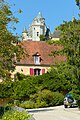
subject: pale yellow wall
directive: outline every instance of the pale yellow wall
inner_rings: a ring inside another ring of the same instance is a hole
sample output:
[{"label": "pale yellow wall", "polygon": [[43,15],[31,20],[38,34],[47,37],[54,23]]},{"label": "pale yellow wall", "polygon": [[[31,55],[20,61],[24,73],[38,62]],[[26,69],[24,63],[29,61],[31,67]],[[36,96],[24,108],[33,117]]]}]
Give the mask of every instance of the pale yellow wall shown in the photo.
[{"label": "pale yellow wall", "polygon": [[60,38],[52,38],[51,40],[58,41],[56,40],[60,40]]},{"label": "pale yellow wall", "polygon": [[[43,70],[41,69],[45,69],[45,73],[48,71],[49,67],[36,66],[16,66],[15,70],[12,74],[12,78],[14,78],[14,74],[18,73],[17,72],[21,73],[25,75],[30,75],[30,68],[34,68],[33,69],[37,68]],[[42,71],[41,72],[42,74]]]}]

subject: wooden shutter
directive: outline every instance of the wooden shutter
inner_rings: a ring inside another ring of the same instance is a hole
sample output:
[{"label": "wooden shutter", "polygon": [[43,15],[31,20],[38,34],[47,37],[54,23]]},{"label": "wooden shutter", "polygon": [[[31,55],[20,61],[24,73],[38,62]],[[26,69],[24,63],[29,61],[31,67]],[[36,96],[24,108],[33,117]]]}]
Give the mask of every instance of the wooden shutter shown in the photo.
[{"label": "wooden shutter", "polygon": [[32,75],[33,77],[34,73],[34,69],[32,68],[30,68],[30,75]]},{"label": "wooden shutter", "polygon": [[42,69],[42,74],[45,74],[45,69]]}]

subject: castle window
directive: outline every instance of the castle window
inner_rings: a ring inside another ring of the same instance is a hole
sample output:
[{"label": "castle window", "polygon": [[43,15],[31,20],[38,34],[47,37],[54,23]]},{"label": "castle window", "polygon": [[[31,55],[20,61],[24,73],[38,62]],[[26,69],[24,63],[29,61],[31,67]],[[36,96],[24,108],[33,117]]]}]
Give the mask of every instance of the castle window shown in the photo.
[{"label": "castle window", "polygon": [[39,32],[37,32],[37,36],[39,36]]}]

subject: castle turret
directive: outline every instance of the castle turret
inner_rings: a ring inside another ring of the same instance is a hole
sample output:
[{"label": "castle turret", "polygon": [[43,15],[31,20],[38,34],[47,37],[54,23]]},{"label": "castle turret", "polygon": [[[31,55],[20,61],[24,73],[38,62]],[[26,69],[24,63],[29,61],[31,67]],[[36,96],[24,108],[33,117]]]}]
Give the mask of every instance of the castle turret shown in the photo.
[{"label": "castle turret", "polygon": [[24,27],[22,34],[22,38],[23,40],[27,40],[28,38],[28,33],[26,29],[26,27]]},{"label": "castle turret", "polygon": [[23,34],[23,40],[29,40],[36,41],[40,41],[40,35],[46,35],[47,28],[45,23],[45,19],[40,12],[39,12],[37,16],[33,19],[32,23],[29,27],[28,31],[27,31],[25,26],[24,29],[24,30],[22,34]]},{"label": "castle turret", "polygon": [[40,35],[45,35],[46,33],[47,28],[45,24],[45,20],[40,12],[39,12],[37,16],[33,19],[31,26],[29,28],[29,34],[32,38],[33,41],[40,41]]}]

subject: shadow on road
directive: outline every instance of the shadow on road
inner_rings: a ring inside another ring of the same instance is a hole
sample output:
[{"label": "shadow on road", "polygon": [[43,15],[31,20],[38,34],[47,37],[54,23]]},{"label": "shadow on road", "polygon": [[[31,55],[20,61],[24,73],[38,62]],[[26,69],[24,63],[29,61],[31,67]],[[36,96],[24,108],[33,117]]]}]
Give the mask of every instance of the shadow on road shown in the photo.
[{"label": "shadow on road", "polygon": [[45,111],[43,112],[47,111],[51,111],[55,109],[50,108],[52,109],[48,108],[41,109],[43,108],[40,109],[30,109],[26,110],[30,113],[32,112],[32,113],[36,112],[40,112]]}]

